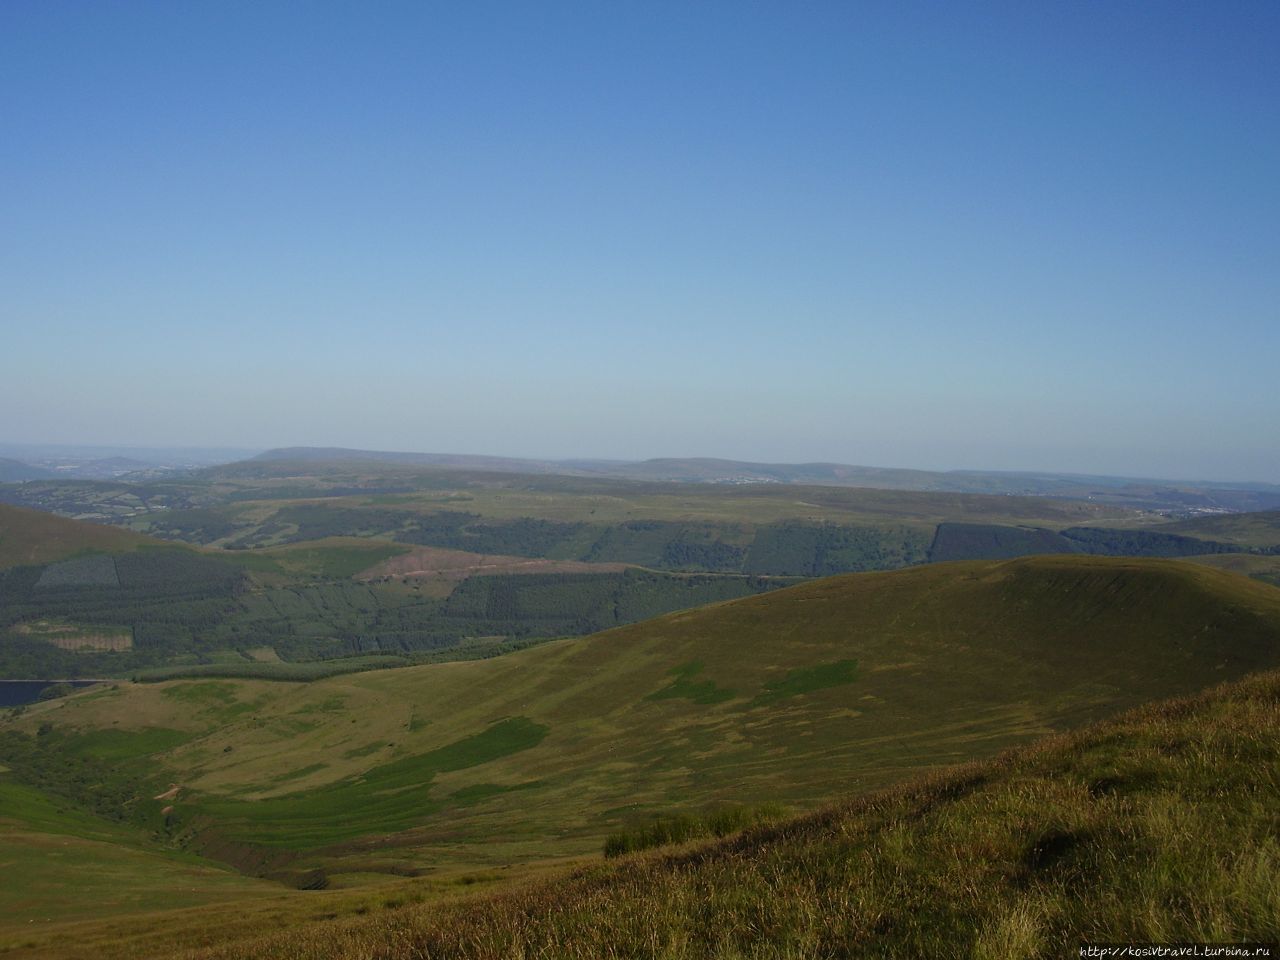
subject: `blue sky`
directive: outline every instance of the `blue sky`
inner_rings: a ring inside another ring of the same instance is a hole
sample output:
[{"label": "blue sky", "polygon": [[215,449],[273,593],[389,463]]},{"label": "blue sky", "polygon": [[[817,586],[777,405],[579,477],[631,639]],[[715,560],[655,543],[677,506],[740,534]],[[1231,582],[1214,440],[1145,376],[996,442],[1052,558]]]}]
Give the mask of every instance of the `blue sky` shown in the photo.
[{"label": "blue sky", "polygon": [[313,444],[556,457],[716,456],[942,468],[1034,469],[1280,482],[1280,60],[1278,3],[543,3],[148,3],[9,0],[0,6],[0,441],[233,447]]}]

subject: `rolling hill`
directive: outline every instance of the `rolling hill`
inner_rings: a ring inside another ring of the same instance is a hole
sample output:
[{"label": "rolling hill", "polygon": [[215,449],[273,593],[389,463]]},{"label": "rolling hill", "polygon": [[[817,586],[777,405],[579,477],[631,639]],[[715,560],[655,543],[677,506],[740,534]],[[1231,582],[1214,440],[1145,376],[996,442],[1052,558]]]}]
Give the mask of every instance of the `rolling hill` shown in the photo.
[{"label": "rolling hill", "polygon": [[472,470],[537,474],[542,473],[576,474],[594,472],[589,469],[578,468],[557,461],[464,454],[375,451],[346,448],[320,447],[286,447],[267,450],[249,459],[247,463],[275,462],[279,461],[298,464],[333,463],[373,463],[402,466],[432,466]]},{"label": "rolling hill", "polygon": [[0,457],[0,483],[17,483],[39,479],[50,479],[56,476],[55,472],[39,467],[33,466],[22,461],[5,457]]},{"label": "rolling hill", "polygon": [[223,680],[129,684],[32,708],[5,726],[14,755],[1,761],[23,770],[22,741],[43,726],[42,755],[110,766],[109,777],[125,795],[150,796],[175,786],[165,818],[146,822],[175,843],[250,871],[309,883],[435,869],[488,867],[597,852],[606,833],[658,814],[706,809],[719,803],[781,803],[794,810],[810,809],[843,792],[882,787],[936,766],[971,760],[1155,697],[1183,694],[1280,663],[1280,590],[1233,574],[1177,561],[1104,559],[1069,555],[989,563],[942,564],[894,572],[835,577],[491,659],[359,674],[302,685]]}]

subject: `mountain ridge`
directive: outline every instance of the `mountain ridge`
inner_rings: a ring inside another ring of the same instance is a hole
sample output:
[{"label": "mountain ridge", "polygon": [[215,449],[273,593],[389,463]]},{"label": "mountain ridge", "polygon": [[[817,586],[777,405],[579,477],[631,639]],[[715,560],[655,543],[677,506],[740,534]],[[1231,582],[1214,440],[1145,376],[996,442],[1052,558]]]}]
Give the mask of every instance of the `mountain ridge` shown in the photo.
[{"label": "mountain ridge", "polygon": [[1262,482],[1181,481],[1165,479],[1036,471],[979,471],[966,469],[943,471],[867,466],[829,462],[773,463],[702,457],[649,459],[641,461],[574,459],[534,459],[464,454],[399,452],[317,447],[285,447],[265,451],[249,460],[309,463],[332,461],[373,462],[574,476],[694,483],[789,483],[945,492],[1001,493],[1078,498],[1121,498],[1143,503],[1156,498],[1182,503],[1187,509],[1280,509],[1280,485]]}]

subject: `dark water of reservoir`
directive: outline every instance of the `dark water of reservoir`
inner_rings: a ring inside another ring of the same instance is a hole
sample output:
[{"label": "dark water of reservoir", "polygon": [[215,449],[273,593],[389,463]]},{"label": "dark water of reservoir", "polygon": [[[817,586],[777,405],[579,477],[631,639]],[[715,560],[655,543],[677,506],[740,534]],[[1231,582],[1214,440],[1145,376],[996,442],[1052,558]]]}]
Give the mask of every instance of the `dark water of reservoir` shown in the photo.
[{"label": "dark water of reservoir", "polygon": [[[12,681],[0,680],[0,707],[9,707],[27,704],[37,701],[41,691],[56,681],[39,680],[31,681]],[[68,681],[74,686],[78,687],[91,685],[94,681]]]}]

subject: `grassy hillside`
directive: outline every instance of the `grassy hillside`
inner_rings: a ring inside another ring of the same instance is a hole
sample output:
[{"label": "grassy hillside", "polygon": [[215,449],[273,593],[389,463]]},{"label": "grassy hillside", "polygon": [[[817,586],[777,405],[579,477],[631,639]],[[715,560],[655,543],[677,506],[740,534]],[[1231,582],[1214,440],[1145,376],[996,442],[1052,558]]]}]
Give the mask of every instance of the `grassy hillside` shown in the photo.
[{"label": "grassy hillside", "polygon": [[1172,532],[1208,539],[1223,540],[1243,547],[1266,548],[1280,548],[1280,510],[1210,516],[1181,522],[1167,528]]},{"label": "grassy hillside", "polygon": [[324,958],[486,960],[516,956],[593,957],[1073,957],[1080,942],[1280,941],[1280,818],[1280,675],[1271,672],[1196,698],[1153,705],[1104,724],[880,794],[865,796],[779,826],[757,828],[733,839],[588,869],[502,894],[425,907],[411,906],[335,923],[321,923],[186,954],[193,960]]},{"label": "grassy hillside", "polygon": [[148,537],[123,529],[78,521],[36,510],[0,504],[0,569],[22,565],[50,563],[83,553],[94,552],[116,553],[133,550],[144,544],[157,542]]},{"label": "grassy hillside", "polygon": [[9,773],[0,769],[0,860],[5,878],[0,887],[0,951],[18,929],[56,917],[60,923],[104,916],[114,912],[132,912],[208,904],[278,892],[273,884],[250,879],[222,866],[188,855],[156,850],[138,830],[94,816],[18,781]]},{"label": "grassy hillside", "polygon": [[779,802],[793,809],[810,808],[841,792],[897,782],[924,768],[968,760],[1157,696],[1179,694],[1280,662],[1280,590],[1192,563],[1062,556],[1003,562],[935,565],[891,573],[837,577],[487,660],[351,675],[302,686],[225,679],[130,686],[35,707],[5,727],[28,737],[44,726],[43,755],[105,761],[124,791],[180,784],[165,829],[174,840],[257,871],[323,869],[331,878],[454,864],[490,866],[598,851],[605,833],[660,815],[727,803]]},{"label": "grassy hillside", "polygon": [[1207,556],[1200,556],[1189,558],[1195,562],[1247,576],[1280,586],[1280,555],[1218,554]]}]

